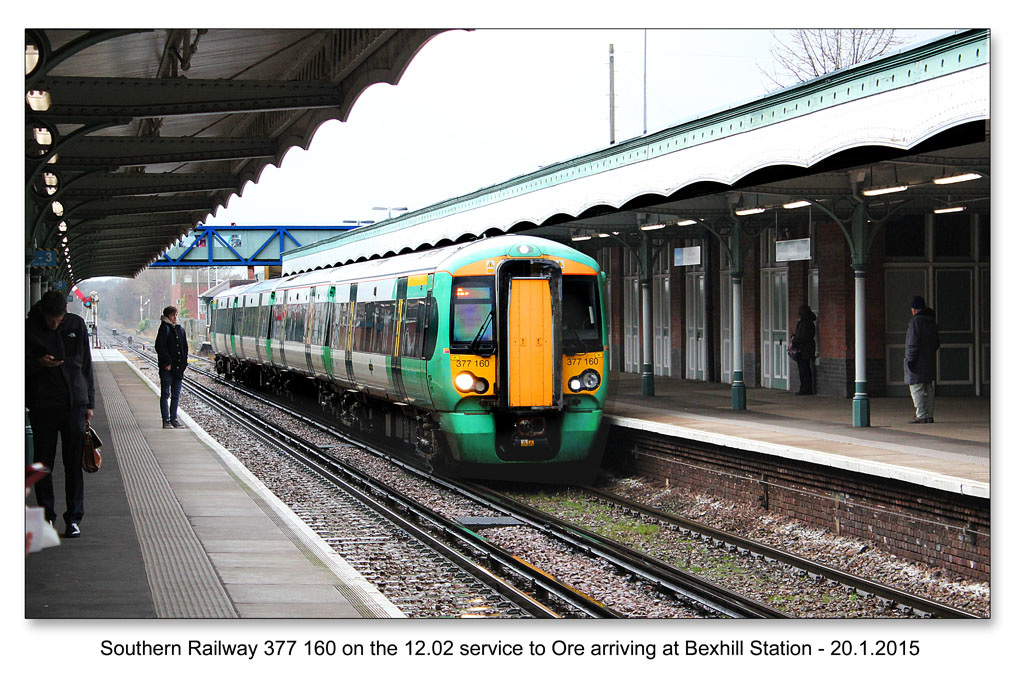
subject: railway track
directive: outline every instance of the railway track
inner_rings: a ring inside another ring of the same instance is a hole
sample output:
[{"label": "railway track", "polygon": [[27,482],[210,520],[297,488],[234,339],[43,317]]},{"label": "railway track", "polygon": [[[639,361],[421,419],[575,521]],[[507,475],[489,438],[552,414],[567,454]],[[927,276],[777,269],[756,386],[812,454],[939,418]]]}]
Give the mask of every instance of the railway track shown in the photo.
[{"label": "railway track", "polygon": [[[786,615],[765,605],[682,574],[606,540],[596,540],[570,525],[556,524],[552,518],[507,499],[500,502],[495,493],[428,473],[371,443],[340,432],[312,416],[282,405],[204,372],[218,382],[330,434],[333,438],[369,451],[455,495],[465,497],[494,511],[490,514],[448,519],[389,486],[373,480],[368,475],[335,459],[322,448],[253,415],[198,383],[190,382],[187,388],[291,457],[345,490],[352,488],[395,523],[408,522],[419,535],[429,529],[434,548],[486,582],[495,582],[495,574],[503,574],[513,586],[524,586],[509,593],[526,612],[536,616],[554,616],[558,609],[545,610],[535,595],[567,607],[570,614],[602,618],[623,616],[617,611],[490,542],[479,533],[481,529],[502,526],[528,526],[540,533],[553,536],[574,551],[609,563],[620,576],[647,582],[661,593],[690,606],[697,615],[742,618],[782,618]],[[151,356],[132,350],[152,362]]]},{"label": "railway track", "polygon": [[[452,481],[423,471],[415,465],[382,451],[378,446],[342,433],[305,412],[284,407],[252,392],[208,374],[214,379],[330,434],[335,438],[372,451],[377,455],[457,495],[464,496],[494,510],[494,515],[447,520],[402,495],[379,484],[374,484],[363,474],[354,475],[364,489],[391,501],[389,505],[406,515],[413,509],[420,518],[416,527],[433,529],[450,543],[472,547],[474,541],[483,542],[480,530],[508,524],[525,525],[556,538],[580,552],[602,559],[624,575],[646,581],[663,593],[691,605],[701,614],[732,617],[785,618],[787,614],[655,559],[615,541],[521,503],[493,489]],[[814,580],[841,585],[850,591],[903,614],[940,618],[977,618],[974,614],[837,570],[831,567],[657,510],[593,488],[586,488],[586,493],[637,517],[642,516],[678,533],[727,551],[786,565]],[[515,574],[517,583],[536,595],[557,595],[568,588],[570,595],[557,598],[587,616],[606,617],[619,615],[595,601],[586,609],[579,603],[584,594],[554,580],[542,571],[539,578],[531,566],[520,559],[488,555],[497,546],[485,542],[486,550],[477,545],[469,552],[477,557],[487,557],[486,564],[494,570]],[[253,427],[258,431],[272,429],[264,424]],[[311,469],[338,465],[310,465]],[[316,446],[306,444],[315,453]]]}]

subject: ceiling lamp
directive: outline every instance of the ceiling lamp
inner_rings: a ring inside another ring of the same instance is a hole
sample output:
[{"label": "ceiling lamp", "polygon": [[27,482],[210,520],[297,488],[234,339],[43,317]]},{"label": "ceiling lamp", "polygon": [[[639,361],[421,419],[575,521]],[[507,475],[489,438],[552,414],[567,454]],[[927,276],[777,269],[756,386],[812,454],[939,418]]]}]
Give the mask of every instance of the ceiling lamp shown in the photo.
[{"label": "ceiling lamp", "polygon": [[583,241],[592,239],[592,235],[576,235],[571,237],[572,242],[573,241]]},{"label": "ceiling lamp", "polygon": [[39,63],[40,55],[38,47],[33,44],[27,44],[25,48],[25,75],[30,75]]},{"label": "ceiling lamp", "polygon": [[685,226],[694,225],[696,224],[696,220],[686,219],[676,222],[676,225],[681,227]]},{"label": "ceiling lamp", "polygon": [[789,203],[783,204],[783,209],[795,209],[810,206],[811,202],[804,200],[799,200]]},{"label": "ceiling lamp", "polygon": [[767,209],[759,207],[757,208],[753,208],[737,210],[735,211],[735,215],[740,216],[753,215],[762,213]]},{"label": "ceiling lamp", "polygon": [[936,209],[932,212],[935,214],[941,214],[961,212],[966,210],[966,206],[956,206],[954,207],[949,207]]},{"label": "ceiling lamp", "polygon": [[51,102],[49,93],[45,91],[29,91],[26,96],[26,99],[30,108],[34,111],[46,111],[50,108]]},{"label": "ceiling lamp", "polygon": [[906,191],[909,186],[907,185],[898,185],[900,186],[895,186],[865,190],[862,192],[863,196],[875,196]]},{"label": "ceiling lamp", "polygon": [[662,229],[666,227],[666,224],[662,223],[663,224],[655,224],[643,226],[640,227],[640,230],[645,231],[649,231]]},{"label": "ceiling lamp", "polygon": [[968,173],[947,177],[934,179],[933,183],[942,185],[947,184],[951,184],[973,180],[983,177],[979,174],[970,172]]}]

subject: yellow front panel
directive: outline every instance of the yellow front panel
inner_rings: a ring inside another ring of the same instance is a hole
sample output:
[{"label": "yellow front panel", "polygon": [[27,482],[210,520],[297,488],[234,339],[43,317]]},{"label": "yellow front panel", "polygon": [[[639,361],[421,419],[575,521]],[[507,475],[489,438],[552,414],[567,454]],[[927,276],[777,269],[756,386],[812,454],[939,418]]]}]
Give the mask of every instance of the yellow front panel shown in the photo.
[{"label": "yellow front panel", "polygon": [[592,352],[578,355],[569,355],[563,356],[562,382],[564,395],[569,395],[574,393],[594,395],[599,388],[589,391],[585,390],[578,392],[572,392],[569,386],[569,381],[574,377],[578,377],[585,369],[593,369],[601,375],[601,383],[604,384],[604,352]]},{"label": "yellow front panel", "polygon": [[486,380],[488,387],[482,394],[472,390],[467,392],[463,392],[453,385],[453,389],[458,392],[461,397],[470,396],[493,396],[496,383],[496,356],[485,357],[472,355],[451,354],[450,359],[451,374],[453,379],[463,372],[469,372],[476,377]]},{"label": "yellow front panel", "polygon": [[552,378],[553,366],[552,313],[549,281],[545,279],[518,279],[512,278],[510,291],[508,333],[509,337],[509,406],[549,406],[553,404]]}]

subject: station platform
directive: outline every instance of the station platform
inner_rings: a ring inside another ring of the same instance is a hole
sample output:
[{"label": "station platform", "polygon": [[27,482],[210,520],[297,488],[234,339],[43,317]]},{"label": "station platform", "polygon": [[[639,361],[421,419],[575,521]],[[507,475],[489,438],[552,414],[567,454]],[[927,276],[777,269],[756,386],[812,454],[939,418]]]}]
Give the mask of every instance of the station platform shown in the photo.
[{"label": "station platform", "polygon": [[990,499],[991,413],[988,397],[937,397],[934,424],[908,424],[915,414],[911,397],[870,398],[870,427],[852,427],[852,400],[842,398],[798,395],[784,391],[747,387],[745,411],[731,409],[731,385],[661,377],[655,377],[653,397],[643,397],[640,375],[617,373],[612,375],[606,414],[613,425],[782,457],[888,478],[950,492]]},{"label": "station platform", "polygon": [[[315,533],[180,409],[179,418],[189,429],[162,430],[156,387],[113,349],[93,350],[97,403],[93,424],[104,441],[102,470],[85,476],[85,512],[81,536],[25,557],[25,618],[345,618],[402,617],[402,612],[333,551]],[[59,533],[64,533],[62,465],[54,474]]]}]

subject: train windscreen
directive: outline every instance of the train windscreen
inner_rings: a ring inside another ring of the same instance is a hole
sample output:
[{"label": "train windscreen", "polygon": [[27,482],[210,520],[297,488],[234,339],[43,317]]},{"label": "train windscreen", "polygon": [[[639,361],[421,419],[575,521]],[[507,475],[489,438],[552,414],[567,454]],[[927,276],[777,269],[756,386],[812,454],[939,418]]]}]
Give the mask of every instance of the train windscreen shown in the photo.
[{"label": "train windscreen", "polygon": [[457,278],[453,281],[452,298],[452,318],[451,341],[452,347],[475,351],[492,351],[494,344],[494,283],[492,278]]},{"label": "train windscreen", "polygon": [[596,277],[575,275],[562,277],[562,340],[565,353],[580,353],[602,351],[602,327]]}]

